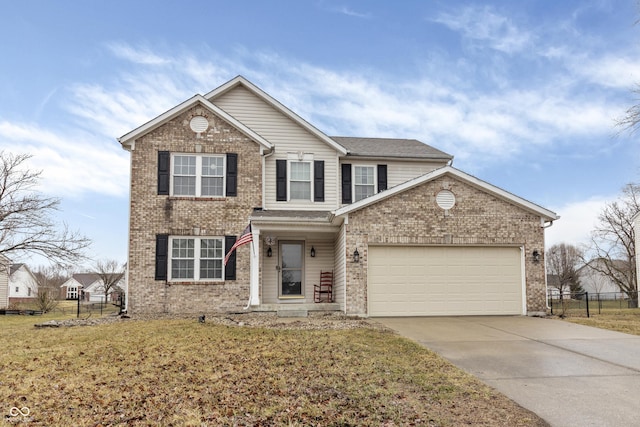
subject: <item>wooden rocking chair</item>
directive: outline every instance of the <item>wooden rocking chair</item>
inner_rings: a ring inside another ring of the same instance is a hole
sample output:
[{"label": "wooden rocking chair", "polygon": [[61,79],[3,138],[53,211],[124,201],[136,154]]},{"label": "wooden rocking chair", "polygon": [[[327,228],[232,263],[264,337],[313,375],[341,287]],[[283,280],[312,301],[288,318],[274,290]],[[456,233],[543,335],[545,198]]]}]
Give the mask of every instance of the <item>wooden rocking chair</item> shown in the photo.
[{"label": "wooden rocking chair", "polygon": [[320,272],[320,283],[314,285],[314,300],[316,303],[323,302],[333,302],[332,285],[333,287],[333,271],[327,272]]}]

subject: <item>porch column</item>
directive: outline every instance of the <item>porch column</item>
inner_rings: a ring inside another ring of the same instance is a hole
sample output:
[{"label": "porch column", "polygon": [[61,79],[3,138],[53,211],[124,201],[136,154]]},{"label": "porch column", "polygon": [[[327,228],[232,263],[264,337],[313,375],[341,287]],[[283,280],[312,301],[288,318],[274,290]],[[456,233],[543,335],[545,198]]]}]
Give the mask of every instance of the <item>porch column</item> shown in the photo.
[{"label": "porch column", "polygon": [[260,241],[260,234],[259,230],[252,230],[253,238],[252,244],[253,248],[251,252],[250,273],[250,295],[249,306],[257,306],[260,304],[259,291],[259,279],[261,246]]}]

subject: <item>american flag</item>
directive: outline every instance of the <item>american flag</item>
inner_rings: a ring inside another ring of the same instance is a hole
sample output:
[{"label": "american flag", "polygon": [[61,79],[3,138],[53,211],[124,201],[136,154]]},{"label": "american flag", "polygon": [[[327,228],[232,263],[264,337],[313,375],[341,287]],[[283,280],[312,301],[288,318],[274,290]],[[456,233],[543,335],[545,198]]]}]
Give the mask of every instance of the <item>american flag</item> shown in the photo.
[{"label": "american flag", "polygon": [[224,258],[224,265],[226,266],[231,255],[238,247],[248,243],[252,242],[253,239],[251,229],[251,224],[249,224],[244,230],[240,237],[236,241]]}]

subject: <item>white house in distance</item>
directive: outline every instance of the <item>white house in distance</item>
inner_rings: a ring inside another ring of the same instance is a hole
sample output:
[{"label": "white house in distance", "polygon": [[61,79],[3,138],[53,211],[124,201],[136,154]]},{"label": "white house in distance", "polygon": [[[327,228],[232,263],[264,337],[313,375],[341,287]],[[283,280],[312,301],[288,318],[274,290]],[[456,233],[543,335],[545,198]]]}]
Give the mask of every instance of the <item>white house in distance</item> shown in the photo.
[{"label": "white house in distance", "polygon": [[9,287],[9,304],[14,304],[32,301],[37,297],[38,291],[38,284],[36,278],[27,266],[26,264],[10,264]]},{"label": "white house in distance", "polygon": [[597,270],[598,265],[603,265],[603,259],[594,259],[579,269],[578,272],[580,279],[580,283],[584,291],[589,293],[590,298],[594,297],[598,294],[599,299],[616,299],[621,298],[621,289],[612,281],[610,277],[602,273]]},{"label": "white house in distance", "polygon": [[79,290],[83,296],[84,300],[91,302],[110,302],[113,294],[116,290],[126,291],[123,278],[118,284],[110,289],[109,296],[105,297],[104,283],[98,274],[94,273],[76,273],[61,285],[61,293],[63,298],[70,300],[74,300],[78,298]]},{"label": "white house in distance", "polygon": [[9,291],[8,284],[9,278],[10,262],[5,256],[0,254],[0,309],[7,309],[9,305]]}]

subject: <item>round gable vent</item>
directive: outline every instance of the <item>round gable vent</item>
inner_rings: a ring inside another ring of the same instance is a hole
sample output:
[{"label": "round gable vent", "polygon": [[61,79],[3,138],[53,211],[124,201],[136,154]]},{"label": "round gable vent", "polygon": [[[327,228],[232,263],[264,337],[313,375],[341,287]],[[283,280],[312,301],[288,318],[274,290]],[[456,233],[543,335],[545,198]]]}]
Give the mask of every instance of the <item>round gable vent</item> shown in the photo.
[{"label": "round gable vent", "polygon": [[207,130],[209,126],[209,122],[208,121],[205,117],[201,116],[194,116],[190,121],[190,129],[197,133],[201,133]]},{"label": "round gable vent", "polygon": [[436,202],[439,207],[445,210],[448,210],[454,207],[455,203],[455,195],[451,191],[447,190],[441,190],[436,196]]}]

